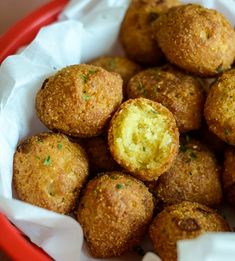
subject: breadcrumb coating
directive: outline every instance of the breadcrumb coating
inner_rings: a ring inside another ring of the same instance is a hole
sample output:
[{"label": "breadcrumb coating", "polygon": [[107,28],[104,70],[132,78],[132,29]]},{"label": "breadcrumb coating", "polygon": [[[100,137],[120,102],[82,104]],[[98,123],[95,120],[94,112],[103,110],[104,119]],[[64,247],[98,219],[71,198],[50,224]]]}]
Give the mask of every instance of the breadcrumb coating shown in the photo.
[{"label": "breadcrumb coating", "polygon": [[180,132],[187,132],[193,130],[199,129],[201,125],[201,118],[202,118],[205,95],[202,87],[197,78],[189,75],[170,65],[166,65],[161,67],[157,67],[145,70],[135,75],[128,84],[127,90],[129,98],[133,98],[144,97],[160,103],[168,108],[173,114]]},{"label": "breadcrumb coating", "polygon": [[203,77],[215,76],[230,68],[235,58],[235,32],[233,28],[226,18],[222,14],[215,10],[205,8],[199,5],[193,4],[189,4],[171,8],[167,13],[162,15],[154,22],[153,27],[155,37],[161,49],[169,61],[187,71]]},{"label": "breadcrumb coating", "polygon": [[79,193],[88,175],[88,160],[85,152],[79,144],[73,143],[63,134],[47,133],[42,133],[37,135],[32,136],[20,143],[14,155],[13,172],[13,183],[19,199],[40,207],[48,209],[62,214],[66,214],[72,211],[75,206]]},{"label": "breadcrumb coating", "polygon": [[171,168],[167,172],[160,176],[154,190],[157,196],[157,199],[161,201],[165,205],[170,205],[180,203],[183,201],[197,202],[208,206],[215,207],[221,203],[222,199],[222,191],[220,177],[221,173],[221,169],[213,153],[204,145],[198,141],[187,137],[189,139],[181,139],[181,142],[179,152]]},{"label": "breadcrumb coating", "polygon": [[83,229],[85,238],[92,256],[103,258],[119,256],[126,251],[131,250],[135,245],[139,244],[140,240],[143,236],[152,218],[154,205],[152,195],[144,184],[138,180],[121,172],[108,172],[88,182],[78,208],[78,220]]},{"label": "breadcrumb coating", "polygon": [[209,129],[221,139],[226,142],[232,145],[235,145],[235,119],[234,115],[235,107],[235,71],[234,69],[227,72],[223,73],[223,75],[212,85],[208,95],[206,101],[204,109],[204,113]]},{"label": "breadcrumb coating", "polygon": [[166,208],[155,218],[153,222],[150,226],[149,232],[154,248],[155,252],[159,255],[162,261],[177,261],[177,254],[176,245],[177,241],[187,239],[193,239],[206,232],[226,232],[231,231],[226,221],[218,214],[213,210],[203,205],[197,203],[187,202],[183,202],[183,203],[171,206]]},{"label": "breadcrumb coating", "polygon": [[55,130],[60,131],[68,135],[79,137],[90,137],[99,135],[103,130],[105,126],[108,122],[112,115],[121,103],[123,98],[122,83],[123,83],[121,77],[117,74],[108,72],[100,67],[98,67],[91,65],[81,64],[66,67],[59,71],[44,82],[42,87],[37,94],[36,99],[36,109],[39,119],[51,130]]}]

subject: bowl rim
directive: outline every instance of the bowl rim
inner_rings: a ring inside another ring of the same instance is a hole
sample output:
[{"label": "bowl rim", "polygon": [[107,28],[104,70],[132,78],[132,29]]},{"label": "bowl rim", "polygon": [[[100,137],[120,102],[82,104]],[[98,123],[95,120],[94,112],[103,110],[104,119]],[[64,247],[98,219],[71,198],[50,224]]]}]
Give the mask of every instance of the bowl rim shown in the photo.
[{"label": "bowl rim", "polygon": [[21,20],[13,25],[9,30],[0,37],[0,63],[2,63],[6,57],[13,54],[21,47],[30,43],[34,39],[40,28],[49,24],[57,20],[58,15],[59,15],[69,1],[70,0],[53,0],[48,3],[37,9]]}]

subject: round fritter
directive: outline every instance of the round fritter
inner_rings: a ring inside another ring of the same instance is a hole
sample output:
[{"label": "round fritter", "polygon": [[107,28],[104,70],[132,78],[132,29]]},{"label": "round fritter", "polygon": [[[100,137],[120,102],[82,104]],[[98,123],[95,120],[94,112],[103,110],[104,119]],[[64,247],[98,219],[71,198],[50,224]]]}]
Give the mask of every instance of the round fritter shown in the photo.
[{"label": "round fritter", "polygon": [[235,119],[234,115],[235,107],[235,70],[233,69],[223,74],[212,86],[207,97],[204,109],[204,113],[209,129],[224,141],[232,145],[235,145]]},{"label": "round fritter", "polygon": [[85,189],[78,208],[78,220],[81,225],[82,226],[87,243],[92,256],[101,258],[117,256],[128,250],[131,250],[133,246],[137,245],[144,234],[152,218],[154,205],[152,194],[148,190],[146,186],[142,182],[131,177],[121,172],[108,172],[90,181]]},{"label": "round fritter", "polygon": [[126,58],[127,57],[115,56],[103,56],[90,61],[90,64],[92,64],[96,66],[99,66],[103,68],[108,71],[113,72],[120,74],[123,80],[123,85],[125,86],[131,78],[132,77],[141,70],[141,67],[132,61]]},{"label": "round fritter", "polygon": [[112,171],[120,169],[120,166],[115,162],[110,153],[107,140],[103,137],[99,136],[100,137],[95,137],[88,140],[87,141],[85,145],[89,160],[90,164],[90,168],[94,171]]},{"label": "round fritter", "polygon": [[155,252],[159,255],[162,261],[177,261],[177,254],[176,245],[177,241],[182,240],[189,239],[193,239],[206,232],[221,232],[230,231],[229,227],[225,220],[218,214],[213,210],[203,205],[196,203],[187,202],[183,202],[183,203],[167,207],[156,217],[150,227],[149,231],[151,240],[152,240]]},{"label": "round fritter", "polygon": [[160,14],[167,11],[170,7],[174,6],[179,5],[178,0],[166,0],[162,1],[150,0],[133,0],[130,5],[126,13],[125,17],[121,26],[120,37],[121,42],[126,53],[128,57],[137,62],[147,64],[151,64],[155,65],[161,63],[163,59],[163,55],[155,40],[153,39],[153,35],[151,27],[152,23],[158,18]]},{"label": "round fritter", "polygon": [[235,33],[232,26],[229,23],[224,16],[215,10],[205,8],[199,5],[191,4],[171,8],[168,13],[164,14],[157,19],[153,25],[156,38],[160,47],[170,62],[190,72],[204,77],[215,76],[219,74],[225,70],[229,69],[235,58]]},{"label": "round fritter", "polygon": [[175,158],[178,151],[179,135],[175,120],[171,112],[167,108],[160,104],[144,98],[139,98],[137,99],[130,99],[122,104],[111,120],[108,136],[108,140],[111,154],[119,164],[133,175],[144,181],[156,180],[160,175],[171,167],[172,163]]},{"label": "round fritter", "polygon": [[13,178],[13,183],[19,198],[24,201],[59,213],[65,214],[71,212],[75,206],[79,193],[88,175],[88,160],[85,152],[80,145],[73,143],[63,134],[47,133],[41,133],[25,140],[18,146],[14,155]]},{"label": "round fritter", "polygon": [[133,98],[144,97],[160,103],[167,107],[173,114],[180,132],[185,132],[197,129],[200,127],[203,110],[204,100],[204,92],[200,82],[196,78],[186,74],[169,65],[164,65],[166,66],[148,69],[137,74],[129,81],[127,90],[129,98]]},{"label": "round fritter", "polygon": [[225,151],[224,162],[223,181],[223,183],[224,193],[227,200],[231,205],[235,206],[235,163],[235,149],[231,147]]},{"label": "round fritter", "polygon": [[170,205],[179,203],[185,201],[197,202],[209,206],[218,206],[222,200],[222,192],[220,180],[220,168],[214,155],[208,148],[199,142],[186,136],[185,140],[182,137],[178,156],[177,156],[172,166],[167,172],[160,176],[154,189],[158,199],[165,205]]},{"label": "round fritter", "polygon": [[122,87],[122,78],[117,74],[108,72],[102,68],[91,65],[80,64],[82,65],[73,65],[64,68],[45,81],[42,87],[37,94],[36,99],[36,108],[39,119],[51,130],[58,130],[68,135],[80,137],[87,137],[96,136],[101,132],[113,113],[119,106],[123,98]]}]

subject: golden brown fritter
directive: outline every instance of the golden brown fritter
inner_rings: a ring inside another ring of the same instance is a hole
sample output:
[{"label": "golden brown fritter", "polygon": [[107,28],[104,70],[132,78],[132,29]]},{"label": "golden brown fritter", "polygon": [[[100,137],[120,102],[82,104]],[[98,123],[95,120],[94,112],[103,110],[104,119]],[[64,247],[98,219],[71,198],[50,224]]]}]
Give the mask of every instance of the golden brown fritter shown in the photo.
[{"label": "golden brown fritter", "polygon": [[111,155],[109,150],[108,143],[105,137],[99,136],[100,137],[95,137],[88,140],[87,140],[85,145],[89,160],[90,164],[90,168],[94,171],[112,171],[120,169],[120,166],[114,160]]},{"label": "golden brown fritter", "polygon": [[126,86],[128,82],[131,78],[132,77],[141,70],[141,67],[137,64],[130,60],[125,57],[117,56],[101,56],[103,57],[99,57],[89,62],[91,64],[96,65],[94,66],[99,66],[106,70],[110,72],[114,72],[120,74],[123,80],[123,85]]},{"label": "golden brown fritter", "polygon": [[108,72],[102,68],[91,65],[80,64],[82,65],[73,65],[64,68],[45,81],[42,87],[37,94],[36,99],[36,108],[39,119],[51,130],[58,130],[68,135],[82,137],[90,137],[99,135],[110,118],[112,114],[119,106],[123,98],[122,87],[122,78],[117,74]]},{"label": "golden brown fritter", "polygon": [[197,202],[209,206],[218,206],[222,200],[222,192],[220,178],[220,168],[214,155],[206,146],[199,142],[186,136],[185,140],[182,137],[178,156],[177,156],[172,166],[167,172],[160,176],[154,189],[158,199],[165,205],[170,205],[179,203],[185,201]]},{"label": "golden brown fritter", "polygon": [[47,133],[41,133],[25,140],[18,146],[14,156],[14,166],[13,183],[19,198],[24,201],[59,213],[65,214],[71,212],[75,206],[79,193],[88,175],[88,160],[85,152],[80,145],[70,142],[68,138],[63,134]]},{"label": "golden brown fritter", "polygon": [[234,115],[235,107],[235,70],[231,70],[226,72],[213,84],[207,97],[204,109],[204,113],[209,129],[224,141],[232,145],[235,145],[235,119]]},{"label": "golden brown fritter", "polygon": [[196,203],[187,202],[183,202],[183,203],[167,207],[158,215],[150,226],[150,230],[149,231],[151,240],[152,240],[155,252],[159,255],[162,261],[177,261],[177,256],[176,245],[177,241],[187,239],[193,239],[202,234],[206,232],[223,232],[230,231],[229,227],[225,220],[218,214],[213,210],[203,205]]},{"label": "golden brown fritter", "polygon": [[155,32],[155,36],[161,49],[171,63],[175,64],[185,70],[204,77],[215,76],[219,74],[225,70],[229,69],[235,58],[235,33],[232,27],[224,16],[215,10],[205,8],[199,5],[191,4],[173,7],[169,12],[159,17],[156,21],[153,26]]},{"label": "golden brown fritter", "polygon": [[153,38],[153,34],[151,28],[152,23],[159,17],[159,15],[167,11],[170,7],[174,6],[179,5],[179,0],[166,0],[162,1],[150,0],[132,0],[132,1],[126,13],[125,17],[121,26],[120,37],[121,42],[126,53],[128,57],[137,62],[147,64],[157,65],[163,61],[163,55],[155,40]]},{"label": "golden brown fritter", "polygon": [[85,189],[84,194],[81,199],[78,210],[78,220],[81,225],[82,226],[87,243],[92,256],[103,258],[118,256],[124,252],[132,249],[132,247],[139,243],[140,240],[144,234],[152,218],[154,205],[152,196],[145,185],[140,181],[129,176],[121,172],[108,172],[90,181]]},{"label": "golden brown fritter", "polygon": [[130,99],[122,104],[111,120],[108,136],[108,141],[111,153],[114,159],[124,168],[134,176],[144,181],[149,181],[157,179],[160,175],[171,167],[172,163],[175,158],[178,151],[179,135],[175,120],[171,112],[167,108],[160,104],[144,98],[140,98],[136,99]]},{"label": "golden brown fritter", "polygon": [[187,132],[191,130],[199,129],[203,112],[204,98],[204,91],[199,81],[195,78],[169,65],[165,65],[165,66],[148,69],[137,74],[129,81],[127,90],[129,98],[133,98],[144,97],[160,103],[167,107],[173,114],[180,132]]},{"label": "golden brown fritter", "polygon": [[227,200],[231,205],[235,206],[235,163],[235,149],[231,147],[225,151],[224,162],[223,181],[223,183],[224,193]]}]

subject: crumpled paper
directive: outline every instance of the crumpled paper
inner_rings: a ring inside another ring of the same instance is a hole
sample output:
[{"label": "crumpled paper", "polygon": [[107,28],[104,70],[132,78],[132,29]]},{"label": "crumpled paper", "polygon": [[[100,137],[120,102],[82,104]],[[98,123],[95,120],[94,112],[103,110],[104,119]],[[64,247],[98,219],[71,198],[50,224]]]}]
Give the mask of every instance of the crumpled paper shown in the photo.
[{"label": "crumpled paper", "polygon": [[[117,40],[120,25],[130,0],[72,0],[60,16],[60,21],[41,29],[35,40],[18,54],[7,58],[0,67],[0,211],[4,214],[37,245],[41,247],[52,257],[56,260],[68,261],[77,260],[85,261],[98,259],[91,258],[84,243],[83,245],[83,236],[81,227],[73,218],[42,209],[14,199],[14,191],[12,191],[12,165],[14,152],[19,141],[29,136],[46,130],[36,115],[34,105],[35,96],[45,78],[53,74],[58,70],[68,65],[86,62],[91,59],[104,54],[122,54],[123,52]],[[235,255],[233,248],[235,241],[235,236],[231,234],[218,234],[214,235],[205,235],[197,239],[189,241],[183,241],[178,244],[179,260],[184,261],[233,260]],[[190,1],[204,4],[204,6],[217,9],[226,15],[234,26],[235,4],[233,0],[195,1]],[[109,259],[114,261],[125,260],[142,260],[132,252],[121,257]],[[143,261],[160,261],[158,257],[152,253],[147,253]],[[231,220],[235,220],[229,211],[223,210]],[[145,249],[152,249],[147,245]]]}]

